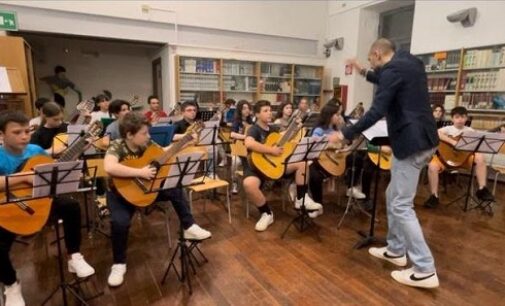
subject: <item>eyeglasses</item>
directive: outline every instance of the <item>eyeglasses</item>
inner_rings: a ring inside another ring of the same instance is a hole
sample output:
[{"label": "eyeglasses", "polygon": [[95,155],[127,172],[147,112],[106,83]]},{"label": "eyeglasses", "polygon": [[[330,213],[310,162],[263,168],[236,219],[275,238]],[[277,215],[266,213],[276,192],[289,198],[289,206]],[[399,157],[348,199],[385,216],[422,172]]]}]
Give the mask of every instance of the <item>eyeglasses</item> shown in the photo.
[{"label": "eyeglasses", "polygon": [[191,108],[189,109],[184,110],[187,112],[195,112],[198,110]]}]

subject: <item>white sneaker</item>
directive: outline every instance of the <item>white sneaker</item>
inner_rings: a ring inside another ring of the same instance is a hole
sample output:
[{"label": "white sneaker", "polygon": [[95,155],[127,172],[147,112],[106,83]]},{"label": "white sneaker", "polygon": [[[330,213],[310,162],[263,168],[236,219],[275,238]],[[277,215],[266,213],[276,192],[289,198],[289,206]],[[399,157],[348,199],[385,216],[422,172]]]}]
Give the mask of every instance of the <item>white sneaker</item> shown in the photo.
[{"label": "white sneaker", "polygon": [[207,172],[207,177],[211,179],[219,180],[220,179],[218,175],[214,172],[209,172],[208,174]]},{"label": "white sneaker", "polygon": [[297,194],[296,184],[294,183],[293,183],[289,185],[288,190],[289,197],[291,201],[291,202],[295,202]]},{"label": "white sneaker", "polygon": [[405,285],[416,287],[425,288],[436,288],[439,286],[439,282],[438,277],[436,272],[428,273],[421,273],[415,272],[413,267],[405,270],[400,270],[391,272],[392,278],[396,280],[396,281]]},{"label": "white sneaker", "polygon": [[235,182],[233,182],[232,185],[232,194],[238,194],[238,184]]},{"label": "white sneaker", "polygon": [[190,240],[203,240],[211,237],[211,232],[208,231],[203,229],[198,225],[196,224],[192,224],[188,229],[184,230],[184,238]]},{"label": "white sneaker", "polygon": [[[295,203],[295,207],[296,209],[300,209],[302,206],[302,204],[304,204],[306,209],[309,210],[315,210],[317,211],[322,209],[322,205],[313,201],[308,194],[305,194],[304,199],[296,199]],[[302,201],[305,199],[305,202]]]},{"label": "white sneaker", "polygon": [[224,160],[222,160],[218,165],[218,167],[225,167],[227,164],[228,163]]},{"label": "white sneaker", "polygon": [[95,269],[88,264],[84,259],[81,253],[75,253],[71,255],[71,259],[68,262],[68,271],[71,273],[76,273],[79,278],[85,278],[90,276],[94,274],[95,273]]},{"label": "white sneaker", "polygon": [[5,306],[25,306],[25,302],[23,298],[22,293],[21,286],[19,282],[16,282],[10,286],[5,286]]},{"label": "white sneaker", "polygon": [[405,254],[403,255],[395,255],[387,252],[387,247],[378,248],[374,247],[373,247],[368,250],[371,255],[380,259],[382,259],[390,262],[398,266],[402,267],[407,265],[407,259]]},{"label": "white sneaker", "polygon": [[310,212],[308,214],[309,217],[314,219],[323,214],[323,208],[322,206],[319,210]]},{"label": "white sneaker", "polygon": [[265,231],[274,221],[273,213],[270,214],[266,213],[262,213],[260,218],[258,222],[256,223],[255,228],[256,231]]},{"label": "white sneaker", "polygon": [[356,187],[352,187],[348,189],[346,194],[348,198],[349,197],[350,197],[352,193],[352,197],[359,200],[361,199],[365,199],[366,197],[366,195],[357,188]]},{"label": "white sneaker", "polygon": [[127,271],[127,269],[126,264],[113,264],[111,268],[111,270],[110,274],[108,278],[108,285],[112,287],[116,287],[121,285],[124,281],[124,276]]}]

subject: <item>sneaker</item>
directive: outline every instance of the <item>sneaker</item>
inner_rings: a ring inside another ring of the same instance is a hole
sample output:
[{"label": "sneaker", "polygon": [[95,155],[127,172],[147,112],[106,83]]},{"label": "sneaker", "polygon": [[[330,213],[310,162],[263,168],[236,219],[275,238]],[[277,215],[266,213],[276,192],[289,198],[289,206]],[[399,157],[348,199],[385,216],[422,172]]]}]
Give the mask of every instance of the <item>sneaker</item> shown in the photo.
[{"label": "sneaker", "polygon": [[68,271],[71,273],[76,273],[76,275],[80,278],[85,278],[90,276],[94,274],[95,273],[95,269],[88,264],[84,259],[81,253],[75,253],[71,255],[71,259],[68,262]]},{"label": "sneaker", "polygon": [[238,184],[235,182],[233,182],[232,185],[232,194],[238,194]]},{"label": "sneaker", "polygon": [[484,201],[494,201],[495,199],[494,197],[487,187],[483,187],[483,188],[476,191],[476,195],[479,200]]},{"label": "sneaker", "polygon": [[124,281],[124,276],[127,271],[127,269],[126,264],[113,264],[111,268],[111,270],[110,274],[108,278],[108,285],[112,287],[116,287],[121,285]]},{"label": "sneaker", "polygon": [[274,221],[273,213],[270,214],[266,213],[262,213],[260,218],[258,222],[256,223],[255,228],[256,231],[265,231]]},{"label": "sneaker", "polygon": [[313,219],[318,217],[319,216],[323,214],[323,207],[321,206],[322,207],[318,210],[309,212],[308,215],[309,217]]},{"label": "sneaker", "polygon": [[424,206],[426,208],[435,208],[437,207],[439,203],[439,198],[434,195],[432,195],[425,201]]},{"label": "sneaker", "polygon": [[369,249],[369,252],[372,256],[385,260],[394,264],[402,267],[407,265],[407,260],[406,255],[395,255],[387,252],[387,247],[378,248],[374,247],[373,247]]},{"label": "sneaker", "polygon": [[405,270],[392,271],[391,275],[394,280],[405,285],[416,287],[425,288],[435,288],[439,286],[439,282],[438,277],[436,272],[428,273],[421,273],[415,272],[413,267]]},{"label": "sneaker", "polygon": [[352,193],[352,197],[359,200],[361,199],[365,199],[366,197],[367,196],[356,187],[352,187],[348,189],[346,194],[348,198],[349,197],[350,197]]},{"label": "sneaker", "polygon": [[21,286],[19,282],[15,282],[15,283],[9,286],[5,286],[5,306],[25,306],[25,302],[23,298],[22,293]]},{"label": "sneaker", "polygon": [[225,167],[227,164],[228,163],[224,160],[222,160],[218,165],[218,167]]},{"label": "sneaker", "polygon": [[294,183],[293,183],[289,185],[288,190],[289,197],[291,202],[295,202],[297,194],[296,184]]},{"label": "sneaker", "polygon": [[208,231],[203,229],[198,225],[196,224],[192,224],[188,229],[184,230],[184,238],[190,240],[202,240],[207,239],[211,237],[211,232]]},{"label": "sneaker", "polygon": [[[304,203],[306,210],[313,210],[315,211],[322,210],[322,205],[313,201],[308,194],[305,194],[304,199],[296,199],[295,203],[295,207],[296,209],[300,209],[302,206]],[[305,198],[305,202],[304,200]]]}]

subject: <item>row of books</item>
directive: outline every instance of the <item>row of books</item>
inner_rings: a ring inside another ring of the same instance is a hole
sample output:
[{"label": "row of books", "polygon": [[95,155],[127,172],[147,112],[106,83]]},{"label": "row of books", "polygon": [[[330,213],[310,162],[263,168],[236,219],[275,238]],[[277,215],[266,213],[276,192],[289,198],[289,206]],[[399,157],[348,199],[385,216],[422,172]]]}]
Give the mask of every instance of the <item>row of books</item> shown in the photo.
[{"label": "row of books", "polygon": [[316,78],[320,78],[320,75],[318,75],[318,70],[316,67],[304,66],[296,66],[295,69],[295,77],[298,78],[310,78],[314,79]]},{"label": "row of books", "polygon": [[212,59],[200,59],[186,58],[182,58],[180,64],[180,71],[190,73],[219,73],[219,61]]},{"label": "row of books", "polygon": [[473,72],[466,73],[463,77],[460,86],[461,90],[489,90],[494,91],[501,90],[505,90],[505,69],[500,69],[497,71]]},{"label": "row of books", "polygon": [[257,79],[254,77],[243,77],[229,76],[225,76],[223,77],[224,89],[226,91],[256,91],[257,87]]},{"label": "row of books", "polygon": [[501,66],[505,65],[505,46],[500,48],[501,47],[487,49],[477,50],[466,50],[464,57],[464,61],[463,68],[483,68]]},{"label": "row of books", "polygon": [[261,75],[266,77],[270,76],[287,77],[291,77],[291,65],[285,64],[278,64],[262,63],[261,66]]},{"label": "row of books", "polygon": [[181,90],[211,90],[219,91],[219,77],[212,75],[180,75],[180,86]]},{"label": "row of books", "polygon": [[321,81],[313,80],[308,81],[302,80],[296,80],[295,83],[295,93],[298,94],[318,95],[321,91]]},{"label": "row of books", "polygon": [[454,77],[431,77],[433,78],[428,78],[428,90],[431,91],[438,91],[455,90],[457,81],[458,80]]},{"label": "row of books", "polygon": [[450,51],[441,59],[435,56],[435,54],[425,55],[418,56],[423,62],[425,66],[426,71],[435,71],[451,69],[456,69],[459,67],[460,59],[460,51]]},{"label": "row of books", "polygon": [[429,98],[430,104],[439,104],[444,105],[445,103],[446,96],[451,96],[441,92],[432,92],[430,93],[429,94]]},{"label": "row of books", "polygon": [[491,93],[463,93],[461,96],[460,103],[459,105],[463,106],[469,109],[491,109],[492,107],[492,100],[495,95]]},{"label": "row of books", "polygon": [[223,65],[223,74],[240,75],[255,75],[255,68],[254,70],[255,65],[252,63],[230,63],[224,62]]}]

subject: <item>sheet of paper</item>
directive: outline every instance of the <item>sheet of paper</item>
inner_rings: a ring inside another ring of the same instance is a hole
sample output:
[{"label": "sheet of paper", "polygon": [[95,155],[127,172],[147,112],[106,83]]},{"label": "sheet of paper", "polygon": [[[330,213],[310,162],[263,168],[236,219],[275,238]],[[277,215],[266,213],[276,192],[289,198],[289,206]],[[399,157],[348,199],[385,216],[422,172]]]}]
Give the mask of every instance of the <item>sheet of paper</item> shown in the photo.
[{"label": "sheet of paper", "polygon": [[73,161],[38,165],[34,168],[35,176],[34,178],[32,196],[35,197],[41,197],[50,195],[51,187],[52,173],[54,168],[57,168],[56,187],[56,194],[60,194],[71,193],[77,191],[80,181],[82,175],[83,161]]},{"label": "sheet of paper", "polygon": [[303,160],[305,156],[308,149],[311,149],[307,156],[307,160],[313,160],[318,158],[321,153],[326,147],[328,143],[325,136],[321,137],[311,136],[313,137],[304,137],[298,144],[295,149],[295,150],[288,160],[287,162],[290,163],[298,162]]},{"label": "sheet of paper", "polygon": [[0,67],[0,92],[3,93],[8,93],[12,92],[12,90],[9,79],[6,67]]},{"label": "sheet of paper", "polygon": [[[455,147],[457,150],[464,151],[469,151],[474,152],[477,148],[477,152],[495,154],[498,152],[505,141],[505,134],[501,133],[497,133],[483,132],[471,131],[473,132],[464,132]],[[480,143],[481,138],[484,137],[484,140]]]},{"label": "sheet of paper", "polygon": [[199,145],[211,145],[213,141],[212,142],[213,135],[214,137],[214,143],[218,144],[222,142],[220,138],[218,137],[219,133],[219,121],[208,121],[204,122],[204,127],[200,133],[199,141]]},{"label": "sheet of paper", "polygon": [[196,174],[200,172],[199,167],[203,153],[201,152],[193,152],[191,153],[186,153],[178,155],[177,159],[177,163],[170,165],[169,173],[163,185],[162,189],[166,189],[175,188],[180,179],[181,174],[181,170],[183,170],[186,164],[188,164],[185,175],[181,182],[182,186],[187,186],[191,184]]}]

